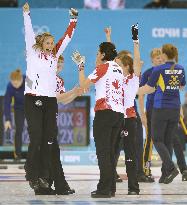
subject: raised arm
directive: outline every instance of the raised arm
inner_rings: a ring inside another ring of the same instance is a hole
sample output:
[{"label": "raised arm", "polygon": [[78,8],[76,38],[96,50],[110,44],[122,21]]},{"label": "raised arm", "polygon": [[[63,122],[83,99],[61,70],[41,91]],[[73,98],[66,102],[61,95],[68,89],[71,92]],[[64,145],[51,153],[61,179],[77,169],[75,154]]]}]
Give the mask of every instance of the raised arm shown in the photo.
[{"label": "raised arm", "polygon": [[134,72],[136,76],[140,76],[141,72],[142,65],[140,57],[139,43],[138,34],[138,24],[134,25],[131,28],[132,32],[132,36],[134,47],[134,53],[133,64]]},{"label": "raised arm", "polygon": [[35,35],[33,30],[31,21],[30,14],[29,4],[27,3],[25,3],[23,7],[23,11],[24,23],[25,34],[26,50],[28,55],[28,52],[32,50],[32,47],[35,43]]},{"label": "raised arm", "polygon": [[111,39],[111,31],[112,33],[111,25],[110,27],[106,27],[104,30],[106,35],[106,38],[107,42],[112,42]]},{"label": "raised arm", "polygon": [[75,9],[70,9],[69,14],[70,12],[70,22],[66,31],[62,38],[59,40],[55,47],[56,51],[56,54],[57,58],[62,54],[67,46],[71,40],[73,36],[77,23],[77,21],[78,11]]}]

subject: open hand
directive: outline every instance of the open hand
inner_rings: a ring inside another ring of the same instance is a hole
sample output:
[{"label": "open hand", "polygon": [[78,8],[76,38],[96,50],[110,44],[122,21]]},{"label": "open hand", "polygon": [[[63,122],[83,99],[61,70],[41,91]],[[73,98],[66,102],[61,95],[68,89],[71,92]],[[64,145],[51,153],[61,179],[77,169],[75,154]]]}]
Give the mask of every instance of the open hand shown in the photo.
[{"label": "open hand", "polygon": [[106,34],[107,35],[111,35],[112,29],[110,25],[108,28],[107,26],[104,30]]},{"label": "open hand", "polygon": [[81,53],[80,55],[79,50],[78,52],[77,50],[73,52],[71,57],[74,62],[79,66],[82,64],[85,64],[85,56],[81,56]]},{"label": "open hand", "polygon": [[23,12],[29,12],[30,11],[29,4],[26,2],[23,7]]}]

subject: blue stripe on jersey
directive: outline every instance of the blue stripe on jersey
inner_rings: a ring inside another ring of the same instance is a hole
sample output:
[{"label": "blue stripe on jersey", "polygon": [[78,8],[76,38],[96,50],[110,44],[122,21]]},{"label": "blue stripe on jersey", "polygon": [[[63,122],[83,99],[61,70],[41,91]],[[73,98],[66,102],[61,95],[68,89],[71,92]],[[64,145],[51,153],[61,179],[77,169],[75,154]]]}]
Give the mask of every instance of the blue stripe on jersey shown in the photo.
[{"label": "blue stripe on jersey", "polygon": [[155,95],[154,99],[154,103],[153,107],[156,108],[179,108],[180,106],[180,97],[179,92],[180,86],[184,86],[186,84],[185,77],[185,73],[184,68],[180,65],[176,64],[173,70],[171,67],[174,63],[172,62],[166,62],[165,64],[155,67],[154,68],[149,80],[147,84],[152,87],[156,87]]}]

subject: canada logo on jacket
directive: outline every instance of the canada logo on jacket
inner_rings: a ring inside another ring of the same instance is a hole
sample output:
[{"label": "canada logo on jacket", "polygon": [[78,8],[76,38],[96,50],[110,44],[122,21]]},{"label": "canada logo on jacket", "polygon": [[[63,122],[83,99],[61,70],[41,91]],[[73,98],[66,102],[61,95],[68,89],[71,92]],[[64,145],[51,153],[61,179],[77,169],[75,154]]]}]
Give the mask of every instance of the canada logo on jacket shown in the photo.
[{"label": "canada logo on jacket", "polygon": [[120,87],[119,81],[118,80],[114,80],[116,81],[112,82],[112,84],[115,88],[116,89],[118,90]]}]

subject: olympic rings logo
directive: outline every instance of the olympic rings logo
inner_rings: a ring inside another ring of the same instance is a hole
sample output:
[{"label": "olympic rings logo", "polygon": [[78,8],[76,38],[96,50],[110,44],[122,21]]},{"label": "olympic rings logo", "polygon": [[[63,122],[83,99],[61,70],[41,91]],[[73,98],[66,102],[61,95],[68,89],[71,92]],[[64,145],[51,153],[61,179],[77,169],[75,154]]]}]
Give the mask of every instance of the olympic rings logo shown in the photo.
[{"label": "olympic rings logo", "polygon": [[[50,30],[48,26],[44,25],[41,26],[35,25],[34,24],[33,28],[35,35],[41,34],[45,32],[50,32]],[[22,31],[24,35],[24,27],[22,30]]]},{"label": "olympic rings logo", "polygon": [[49,32],[50,31],[49,27],[45,25],[41,26],[34,25],[33,28],[35,35],[41,34],[45,32]]}]

